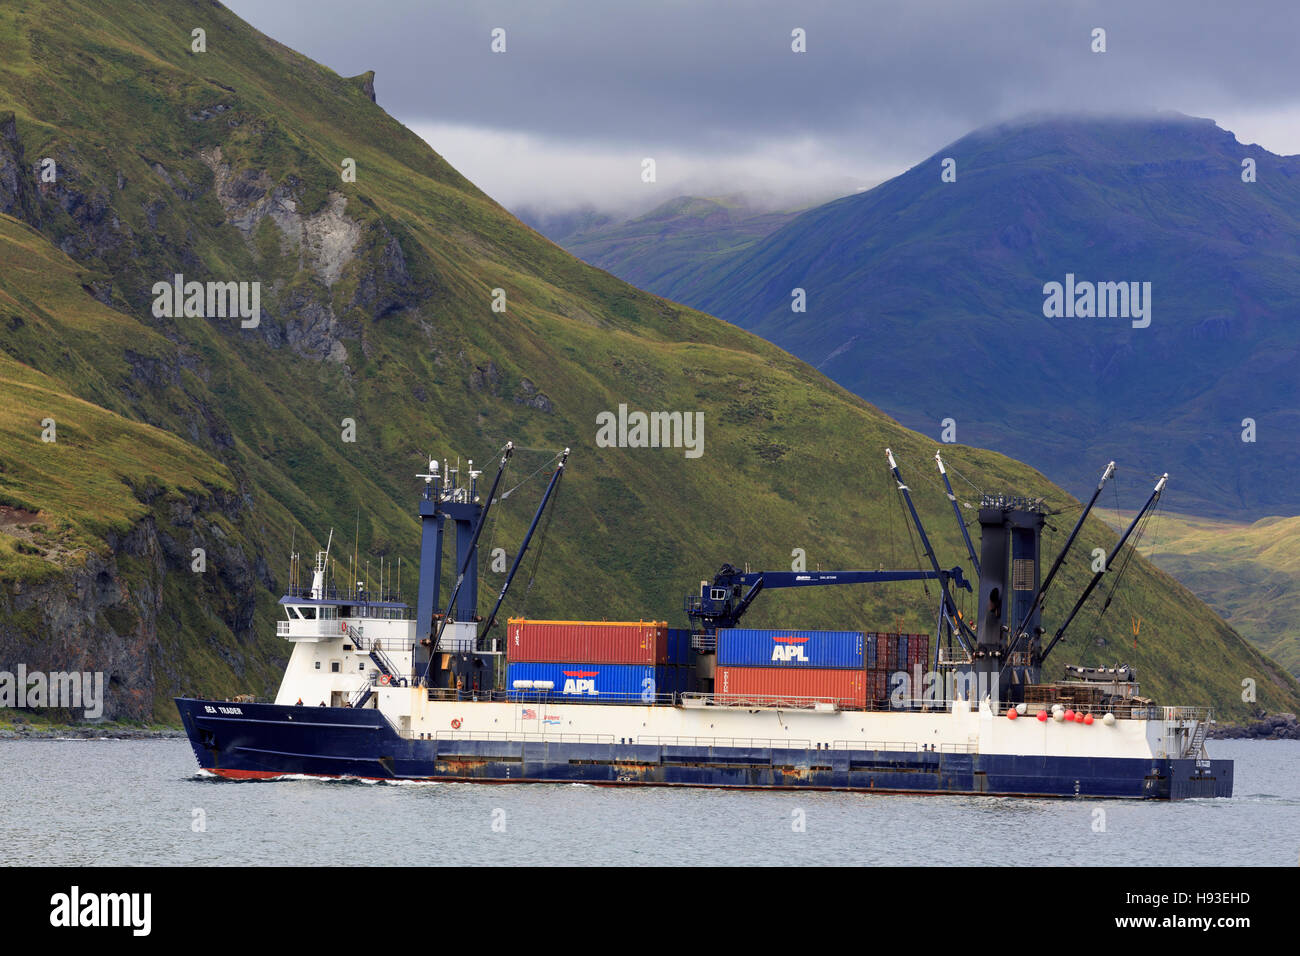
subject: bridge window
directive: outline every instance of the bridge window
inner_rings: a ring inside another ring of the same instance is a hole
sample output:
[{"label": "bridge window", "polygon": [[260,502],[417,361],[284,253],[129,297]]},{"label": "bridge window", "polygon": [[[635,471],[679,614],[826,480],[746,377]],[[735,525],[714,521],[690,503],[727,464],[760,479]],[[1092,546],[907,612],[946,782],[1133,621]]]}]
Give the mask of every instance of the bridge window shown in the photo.
[{"label": "bridge window", "polygon": [[319,670],[321,667],[321,662],[319,661],[315,661],[314,663],[315,669]]},{"label": "bridge window", "polygon": [[341,673],[341,662],[337,661],[332,661],[330,669],[332,673]]},{"label": "bridge window", "polygon": [[317,608],[310,606],[305,606],[300,608],[300,613],[304,619],[312,620],[316,619]]}]

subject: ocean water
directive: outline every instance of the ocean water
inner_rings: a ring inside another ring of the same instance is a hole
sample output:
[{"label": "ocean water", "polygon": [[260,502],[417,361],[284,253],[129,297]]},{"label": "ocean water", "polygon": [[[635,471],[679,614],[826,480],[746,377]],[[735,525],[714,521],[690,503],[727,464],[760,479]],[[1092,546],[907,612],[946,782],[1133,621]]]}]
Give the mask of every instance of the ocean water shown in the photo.
[{"label": "ocean water", "polygon": [[1300,741],[1212,741],[1212,754],[1236,760],[1234,798],[1180,803],[770,792],[551,785],[343,782],[307,778],[235,783],[201,773],[186,741],[37,740],[0,743],[0,863],[46,865],[491,865],[781,864],[792,865],[1296,865],[1300,855]]}]

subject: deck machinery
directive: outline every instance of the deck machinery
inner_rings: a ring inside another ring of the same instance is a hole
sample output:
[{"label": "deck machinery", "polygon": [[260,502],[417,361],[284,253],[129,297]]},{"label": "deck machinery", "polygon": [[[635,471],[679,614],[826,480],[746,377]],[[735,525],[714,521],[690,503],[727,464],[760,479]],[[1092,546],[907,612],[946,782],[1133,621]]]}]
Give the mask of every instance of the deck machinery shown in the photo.
[{"label": "deck machinery", "polygon": [[[1059,685],[1067,694],[1079,684],[1101,694],[1100,700],[1120,706],[1147,702],[1139,696],[1130,668],[1123,682],[1090,668],[1066,667],[1068,681],[1043,683],[1043,664],[1139,524],[1157,503],[1168,477],[1162,475],[1148,500],[1129,525],[1045,648],[1041,618],[1045,598],[1107,481],[1115,474],[1115,463],[1110,461],[1046,576],[1042,575],[1042,533],[1050,514],[1043,499],[999,494],[982,494],[978,511],[980,550],[977,556],[939,453],[934,456],[978,580],[978,609],[973,627],[959,611],[951,589],[973,590],[959,565],[942,570],[892,451],[886,448],[886,459],[931,568],[902,570],[784,572],[740,570],[724,564],[712,581],[702,582],[699,595],[688,595],[684,608],[693,625],[695,647],[707,655],[715,649],[717,629],[734,627],[764,589],[935,580],[941,590],[935,637],[935,669],[946,676],[937,682],[941,688],[961,688],[963,696],[1015,704],[1032,697],[1056,699],[1061,693],[1045,689]],[[712,677],[711,660],[702,660],[701,676]]]}]

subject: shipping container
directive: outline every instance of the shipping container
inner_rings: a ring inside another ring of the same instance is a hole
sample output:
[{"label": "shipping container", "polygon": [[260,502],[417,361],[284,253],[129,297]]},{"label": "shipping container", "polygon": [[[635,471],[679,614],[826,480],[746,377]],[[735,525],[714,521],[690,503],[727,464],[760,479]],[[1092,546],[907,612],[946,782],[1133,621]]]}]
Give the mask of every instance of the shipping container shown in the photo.
[{"label": "shipping container", "polygon": [[882,669],[878,669],[873,674],[874,680],[873,695],[875,700],[882,704],[888,699],[889,693],[889,675],[887,671]]},{"label": "shipping container", "polygon": [[930,634],[914,634],[909,636],[909,654],[908,658],[909,664],[918,663],[928,665],[930,658],[929,648],[930,644]]},{"label": "shipping container", "polygon": [[692,663],[681,667],[682,675],[681,681],[682,693],[698,692],[699,688],[699,683],[696,666]]},{"label": "shipping container", "polygon": [[833,699],[844,709],[866,707],[866,672],[862,670],[839,668],[741,667],[719,665],[714,678],[714,694],[720,696],[807,698]]},{"label": "shipping container", "polygon": [[[597,702],[602,700],[651,701],[657,696],[675,694],[674,685],[681,680],[680,669],[664,666],[586,663],[514,662],[507,665],[506,687],[511,693],[532,696],[543,693],[549,697]],[[546,692],[515,688],[516,681],[550,681],[554,686]]]},{"label": "shipping container", "polygon": [[784,668],[841,668],[862,669],[865,665],[865,636],[862,632],[731,628],[717,630],[717,656],[719,666]]},{"label": "shipping container", "polygon": [[530,620],[515,618],[508,621],[506,657],[511,662],[559,662],[578,661],[613,664],[665,664],[669,662],[669,630],[665,622],[591,622]]},{"label": "shipping container", "polygon": [[898,662],[898,633],[885,633],[879,635],[880,642],[878,647],[877,660],[877,666],[889,671],[896,669]]},{"label": "shipping container", "polygon": [[877,633],[867,633],[865,642],[866,648],[866,667],[869,669],[877,667],[878,639]]},{"label": "shipping container", "polygon": [[679,694],[695,691],[695,669],[693,665],[679,665],[670,667],[673,692]]},{"label": "shipping container", "polygon": [[680,665],[693,664],[693,653],[691,645],[691,633],[690,629],[670,628],[668,632],[668,663]]}]

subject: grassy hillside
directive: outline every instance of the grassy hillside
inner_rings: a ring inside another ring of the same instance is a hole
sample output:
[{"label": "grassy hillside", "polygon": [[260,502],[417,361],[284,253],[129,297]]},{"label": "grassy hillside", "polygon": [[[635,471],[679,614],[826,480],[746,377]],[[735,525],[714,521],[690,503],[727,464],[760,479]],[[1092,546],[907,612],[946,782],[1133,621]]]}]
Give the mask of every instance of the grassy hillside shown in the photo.
[{"label": "grassy hillside", "polygon": [[[112,423],[125,419],[184,443],[189,474],[156,443],[116,454],[118,483],[155,509],[159,499],[133,487],[148,475],[177,488],[196,483],[232,489],[204,534],[251,558],[249,567],[212,592],[173,572],[159,577],[155,711],[164,718],[169,691],[268,691],[282,649],[269,629],[291,545],[306,555],[335,528],[336,555],[350,553],[355,526],[361,565],[403,560],[408,596],[416,564],[415,477],[430,453],[487,465],[508,438],[520,447],[509,488],[567,444],[574,450],[534,588],[518,587],[506,612],[600,618],[652,616],[682,623],[681,598],[724,561],[788,568],[793,548],[805,549],[810,567],[914,566],[915,560],[882,456],[888,444],[908,469],[946,565],[962,554],[946,500],[925,468],[934,446],[774,346],[714,318],[651,296],[583,263],[516,221],[369,100],[362,86],[283,48],[208,0],[167,4],[18,1],[0,8],[0,112],[13,111],[8,134],[0,136],[0,287],[16,305],[1,327],[9,364],[0,398],[34,428],[44,414],[22,397],[21,375],[44,375],[50,389],[104,410],[101,416],[71,414],[73,438],[111,453]],[[1296,710],[1300,688],[1168,576],[1143,563],[1099,630],[1077,631],[1064,656],[1090,663],[1134,662],[1152,693],[1173,701],[1214,703],[1227,716],[1245,716],[1237,674],[1258,675],[1265,709]],[[763,597],[753,621],[929,628],[936,599],[916,584]],[[227,318],[154,318],[151,287],[178,272],[193,280],[262,282],[262,323],[250,330]],[[633,409],[704,413],[704,455],[689,460],[680,448],[600,448],[595,444],[597,415],[626,403]],[[0,476],[0,501],[73,528],[109,555],[115,538],[75,513],[76,461],[48,455],[49,484]],[[1032,469],[995,453],[952,447],[946,457],[979,488],[1044,496],[1068,510],[1076,503]],[[543,488],[537,477],[503,502],[483,544],[513,549]],[[0,665],[18,659],[43,625],[26,619],[0,622]],[[1084,582],[1084,568],[1069,567],[1048,617]],[[1123,645],[1130,612],[1148,620],[1139,650]],[[44,156],[58,160],[58,182],[38,184],[32,167]],[[1114,538],[1099,521],[1083,535],[1088,549]],[[190,53],[190,30],[205,27],[208,53]],[[217,607],[232,594],[245,595],[252,611]],[[356,182],[339,176],[344,158],[356,160]],[[494,289],[505,290],[506,312],[493,312]]]},{"label": "grassy hillside", "polygon": [[[1155,526],[1152,539],[1140,552],[1193,590],[1237,630],[1294,675],[1300,675],[1300,574],[1300,518],[1265,518],[1250,524],[1166,514]],[[1114,526],[1124,517],[1110,510],[1102,516]]]}]

